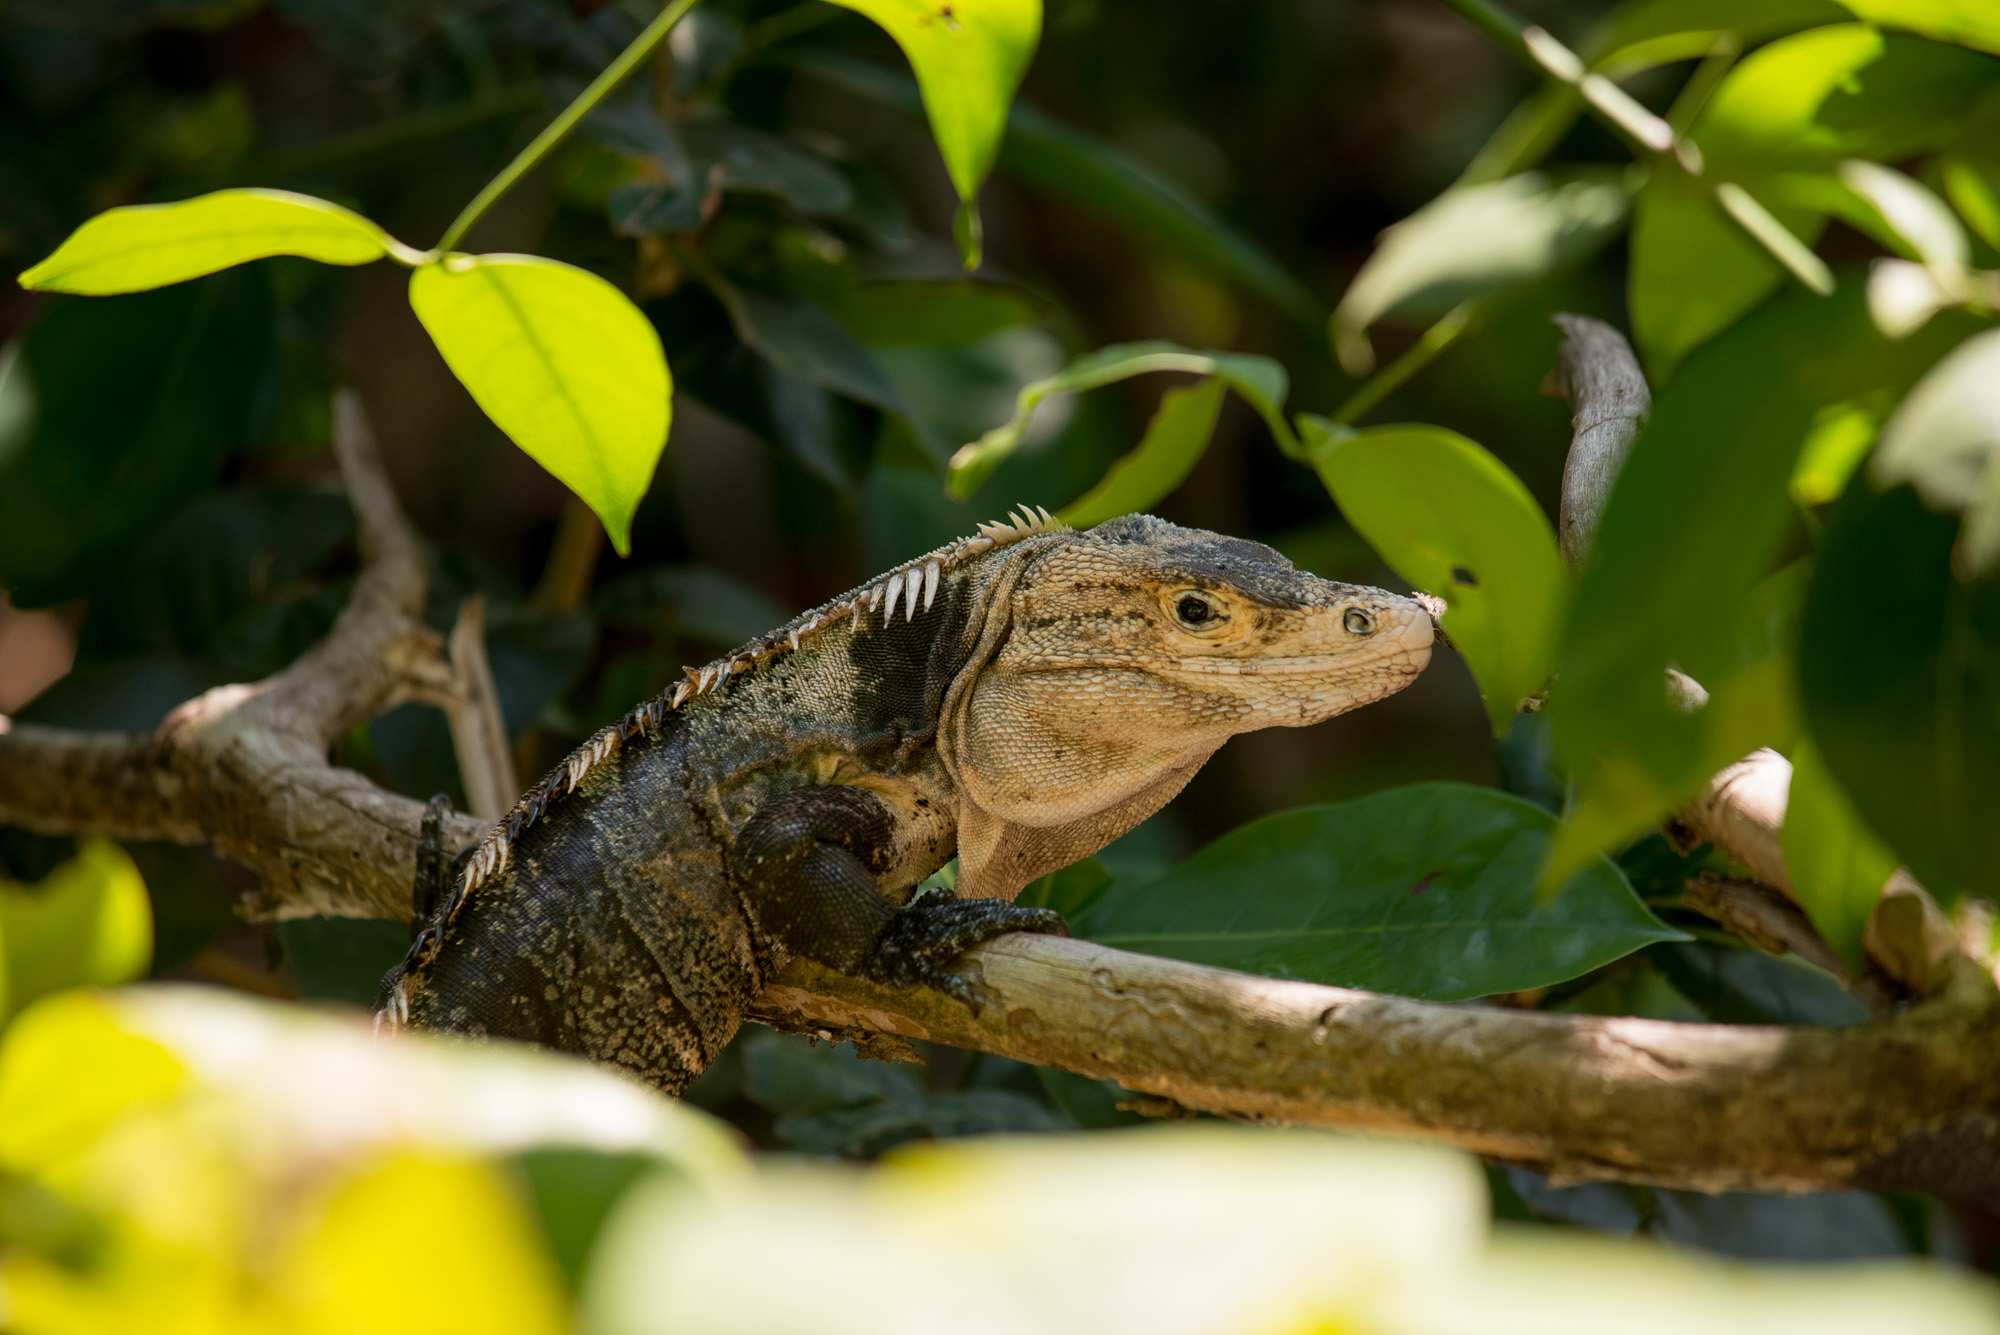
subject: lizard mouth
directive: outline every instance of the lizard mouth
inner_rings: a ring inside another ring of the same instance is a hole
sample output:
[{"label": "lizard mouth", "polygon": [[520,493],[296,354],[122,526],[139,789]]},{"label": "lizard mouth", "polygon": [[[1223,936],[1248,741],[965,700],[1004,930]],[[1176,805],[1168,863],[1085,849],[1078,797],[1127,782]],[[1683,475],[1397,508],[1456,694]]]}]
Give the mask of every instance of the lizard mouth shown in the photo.
[{"label": "lizard mouth", "polygon": [[1324,676],[1382,667],[1402,658],[1414,655],[1419,650],[1410,646],[1397,646],[1385,653],[1361,655],[1351,650],[1338,653],[1290,656],[1256,659],[1232,659],[1216,657],[1182,657],[1172,660],[1175,670],[1198,674],[1244,676]]}]

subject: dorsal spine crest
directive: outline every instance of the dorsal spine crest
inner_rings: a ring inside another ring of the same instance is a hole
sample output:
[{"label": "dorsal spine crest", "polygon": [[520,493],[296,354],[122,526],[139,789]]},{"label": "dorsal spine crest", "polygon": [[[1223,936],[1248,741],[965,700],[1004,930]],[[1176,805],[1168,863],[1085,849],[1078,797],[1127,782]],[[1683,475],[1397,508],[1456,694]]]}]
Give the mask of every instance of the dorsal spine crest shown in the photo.
[{"label": "dorsal spine crest", "polygon": [[[456,883],[447,892],[443,909],[413,945],[412,958],[427,963],[441,944],[443,932],[472,893],[507,867],[515,841],[559,798],[578,789],[590,771],[632,737],[659,727],[668,713],[739,674],[780,655],[798,650],[844,619],[856,617],[858,630],[879,609],[884,628],[893,621],[900,601],[908,623],[915,620],[921,590],[922,610],[931,609],[942,575],[975,558],[1029,538],[1072,530],[1047,510],[1023,504],[1003,521],[981,523],[975,535],[959,539],[903,564],[838,599],[800,615],[787,624],[704,666],[684,668],[686,679],[600,730],[519,800],[513,809],[490,831],[466,863]],[[394,1021],[398,1007],[392,998],[389,1014]]]}]

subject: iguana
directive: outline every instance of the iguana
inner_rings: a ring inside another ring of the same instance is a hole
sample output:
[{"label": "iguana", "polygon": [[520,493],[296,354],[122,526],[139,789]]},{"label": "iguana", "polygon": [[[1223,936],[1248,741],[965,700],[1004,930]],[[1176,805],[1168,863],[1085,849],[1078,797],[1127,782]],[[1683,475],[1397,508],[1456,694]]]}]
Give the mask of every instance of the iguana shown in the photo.
[{"label": "iguana", "polygon": [[[1131,515],[1079,532],[1027,508],[906,564],[702,668],[593,736],[547,776],[445,877],[434,808],[418,872],[418,931],[407,958],[383,981],[386,1023],[522,1039],[616,1064],[673,1093],[699,1074],[737,1030],[747,1005],[793,954],[893,986],[931,986],[971,1004],[973,989],[951,965],[968,948],[1007,932],[1066,932],[1057,914],[1008,902],[1035,878],[1096,851],[1162,807],[1229,736],[1267,726],[1306,726],[1401,690],[1428,664],[1434,617],[1421,601],[1313,577],[1261,544]],[[957,853],[957,893],[912,891]]]}]

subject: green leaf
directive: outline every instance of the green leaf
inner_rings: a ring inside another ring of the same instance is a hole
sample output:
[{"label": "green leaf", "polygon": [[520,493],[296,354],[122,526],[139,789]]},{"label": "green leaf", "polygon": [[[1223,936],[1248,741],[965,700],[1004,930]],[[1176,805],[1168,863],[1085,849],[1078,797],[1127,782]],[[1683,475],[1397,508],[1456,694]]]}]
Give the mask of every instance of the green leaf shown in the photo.
[{"label": "green leaf", "polygon": [[1966,892],[2000,898],[2000,733],[2000,575],[1961,582],[1950,567],[1958,525],[1954,515],[1935,513],[1909,485],[1881,488],[1864,469],[1830,515],[1802,620],[1799,682],[1806,719],[1824,763],[1865,820],[1930,892],[1949,905]]},{"label": "green leaf", "polygon": [[[1001,168],[1025,183],[1074,202],[1157,243],[1176,256],[1229,279],[1264,298],[1302,327],[1316,333],[1325,327],[1325,304],[1255,243],[1140,162],[1099,139],[1025,105],[1014,106],[1000,157]],[[912,113],[919,105],[915,88],[898,71],[824,52],[795,59],[799,67],[859,96]]]},{"label": "green leaf", "polygon": [[843,290],[830,304],[831,313],[845,329],[864,344],[946,347],[972,343],[1008,328],[1036,322],[1048,316],[1051,304],[1027,289],[1014,285],[969,278],[949,281],[889,280],[862,283]]},{"label": "green leaf", "polygon": [[1311,457],[1345,517],[1403,579],[1447,599],[1444,627],[1479,682],[1495,733],[1505,736],[1521,700],[1541,688],[1553,670],[1570,586],[1548,518],[1520,480],[1488,451],[1457,433],[1430,426],[1391,426],[1343,434],[1325,433],[1314,443]]},{"label": "green leaf", "polygon": [[740,339],[789,376],[885,411],[906,412],[903,397],[870,352],[822,307],[807,299],[777,297],[745,289],[716,288],[729,311]]},{"label": "green leaf", "polygon": [[1934,39],[1956,43],[2000,55],[2000,11],[1986,0],[1842,0],[1843,4],[1859,18],[1888,26],[1904,28]]},{"label": "green leaf", "polygon": [[1298,453],[1297,439],[1283,417],[1283,405],[1288,389],[1288,376],[1281,365],[1269,358],[1254,355],[1196,351],[1160,340],[1107,346],[1077,358],[1057,374],[1025,385],[1018,393],[1014,416],[954,453],[950,464],[949,489],[959,499],[970,495],[1018,446],[1038,405],[1051,395],[1082,392],[1143,374],[1170,371],[1216,376],[1244,397],[1259,413],[1287,453]]},{"label": "green leaf", "polygon": [[[120,984],[144,975],[152,953],[152,918],[145,885],[128,855],[113,842],[93,835],[79,845],[77,855],[32,888],[0,882],[0,944],[5,953],[6,1004],[17,1010],[40,997],[69,987]],[[12,1012],[0,1008],[0,1019]]]},{"label": "green leaf", "polygon": [[619,554],[628,554],[631,519],[648,487],[666,439],[671,408],[671,381],[658,336],[645,316],[614,285],[584,270],[548,259],[522,255],[453,256],[412,272],[410,304],[452,370],[487,414],[521,448],[577,494],[598,515]]},{"label": "green leaf", "polygon": [[[1040,38],[1041,0],[832,0],[875,21],[893,36],[912,66],[929,121],[952,182],[969,211],[1000,150],[1010,103]],[[977,255],[960,240],[968,268],[977,267]]]},{"label": "green leaf", "polygon": [[1863,936],[1869,918],[1899,860],[1869,828],[1809,740],[1803,740],[1792,750],[1792,776],[1781,836],[1784,860],[1799,902],[1826,941],[1841,955],[1857,978],[1864,971]]},{"label": "green leaf", "polygon": [[236,271],[165,290],[91,300],[68,299],[53,306],[0,369],[0,467],[0,580],[19,607],[56,603],[84,594],[165,520],[209,486],[227,452],[252,441],[259,401],[275,368],[275,334],[264,273]]},{"label": "green leaf", "polygon": [[1579,180],[1559,184],[1536,172],[1483,184],[1455,186],[1383,234],[1377,248],[1353,280],[1332,317],[1331,335],[1343,365],[1354,375],[1365,375],[1374,365],[1365,330],[1383,315],[1437,316],[1469,297],[1532,281],[1595,250],[1625,221],[1628,192],[1615,182]]},{"label": "green leaf", "polygon": [[1849,13],[1833,0],[1636,0],[1618,7],[1593,48],[1604,52],[1592,63],[1624,73],[1655,64],[1704,56],[1713,49],[1719,37],[1732,36],[1743,49],[1776,36],[1845,19]]},{"label": "green leaf", "polygon": [[1015,903],[1031,907],[1049,908],[1069,919],[1083,914],[1108,891],[1113,881],[1110,871],[1095,857],[1086,857],[1071,865],[1037,879],[1016,896]]},{"label": "green leaf", "polygon": [[19,276],[23,288],[96,295],[136,292],[177,283],[260,258],[290,254],[337,265],[359,265],[406,250],[368,219],[322,199],[286,191],[256,188],[225,190],[174,203],[113,208],[85,222],[51,255]]},{"label": "green leaf", "polygon": [[1162,878],[1134,891],[1113,891],[1073,927],[1082,937],[1122,948],[1252,972],[1440,1000],[1458,1000],[1553,984],[1581,974],[1655,941],[1685,939],[1646,912],[1614,864],[1598,859],[1549,899],[1537,900],[1534,880],[1556,820],[1538,806],[1496,791],[1452,783],[1427,783],[1382,792],[1353,802],[1293,810],[1250,823],[1217,841]]},{"label": "green leaf", "polygon": [[1872,475],[1883,487],[1909,482],[1932,508],[1962,513],[1963,521],[1953,560],[1962,578],[1991,574],[2000,561],[2000,401],[1993,392],[2000,379],[2000,329],[1975,335],[1950,353],[1914,388],[1883,429],[1881,445],[1871,464]]},{"label": "green leaf", "polygon": [[1182,484],[1202,455],[1211,439],[1227,386],[1221,378],[1209,377],[1192,386],[1167,389],[1137,448],[1116,461],[1093,488],[1061,511],[1058,517],[1074,527],[1085,528],[1119,515],[1146,511]]},{"label": "green leaf", "polygon": [[[1790,727],[1782,586],[1761,586],[1794,513],[1788,489],[1802,445],[1827,405],[1901,393],[1970,323],[1950,313],[1908,339],[1891,342],[1873,328],[1859,283],[1851,280],[1830,300],[1793,289],[1697,351],[1655,401],[1653,416],[1612,492],[1565,631],[1558,686],[1549,700],[1557,747],[1578,787],[1576,805],[1560,842],[1554,870],[1626,841],[1698,789],[1714,770],[1762,744],[1785,745]],[[1709,707],[1686,713],[1669,701],[1662,675],[1674,664],[1693,674],[1711,694]]]}]

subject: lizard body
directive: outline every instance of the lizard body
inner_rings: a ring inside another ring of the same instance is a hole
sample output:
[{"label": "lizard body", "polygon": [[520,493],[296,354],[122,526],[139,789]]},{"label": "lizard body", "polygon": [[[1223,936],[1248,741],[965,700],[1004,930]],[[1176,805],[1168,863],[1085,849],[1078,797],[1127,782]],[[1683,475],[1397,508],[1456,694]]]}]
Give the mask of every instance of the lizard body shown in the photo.
[{"label": "lizard body", "polygon": [[[1433,618],[1418,601],[1300,573],[1271,548],[1134,515],[1079,533],[1025,510],[1020,517],[917,559],[708,666],[595,736],[527,794],[449,882],[419,859],[419,933],[408,958],[384,980],[384,1015],[393,1023],[528,1040],[624,1066],[672,1093],[686,1086],[734,1034],[747,1004],[793,953],[894,985],[930,985],[971,1001],[970,985],[948,967],[968,947],[1009,931],[1064,931],[1057,915],[1008,902],[1033,879],[1097,850],[1166,804],[1228,736],[1266,726],[1310,724],[1399,690],[1428,663]],[[959,897],[910,894],[956,853]]]}]

